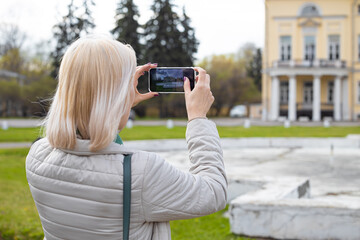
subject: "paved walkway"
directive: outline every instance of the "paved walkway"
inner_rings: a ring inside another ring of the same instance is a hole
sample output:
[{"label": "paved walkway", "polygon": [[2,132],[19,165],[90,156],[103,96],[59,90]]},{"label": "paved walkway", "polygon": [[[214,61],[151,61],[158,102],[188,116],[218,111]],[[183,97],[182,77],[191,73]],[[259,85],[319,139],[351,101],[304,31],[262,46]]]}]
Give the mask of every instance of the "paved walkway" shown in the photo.
[{"label": "paved walkway", "polygon": [[[239,178],[261,178],[304,177],[310,179],[312,196],[331,197],[342,197],[353,198],[360,203],[360,148],[358,143],[359,137],[351,138],[315,139],[319,145],[309,143],[310,139],[282,139],[278,145],[272,147],[261,145],[256,141],[250,144],[249,139],[222,139],[222,143],[226,169],[230,181]],[[170,140],[157,140],[129,141],[124,143],[130,148],[157,152],[172,164],[181,169],[187,170],[189,166],[187,147],[185,139],[174,139]],[[29,147],[32,143],[0,143],[0,148],[10,148]],[[352,145],[348,143],[344,144],[337,143],[332,145],[332,141],[349,141],[349,139],[357,141]],[[315,148],[312,146],[319,146],[323,148]],[[265,139],[260,137],[259,142]]]},{"label": "paved walkway", "polygon": [[[8,126],[17,128],[18,127],[35,127],[41,124],[41,119],[0,119],[0,127],[5,120]],[[239,118],[210,118],[219,126],[243,126],[247,119]],[[167,119],[162,120],[138,120],[134,121],[134,126],[166,126]],[[285,122],[279,121],[263,121],[256,119],[251,119],[250,122],[252,126],[283,126]],[[290,123],[293,126],[323,126],[323,122],[299,121]],[[356,121],[352,122],[331,122],[330,125],[333,126],[360,126],[360,121]],[[186,120],[174,120],[173,122],[175,126],[186,126],[187,122]]]},{"label": "paved walkway", "polygon": [[[332,147],[313,148],[307,147],[250,147],[240,147],[238,139],[223,139],[222,143],[227,174],[230,181],[239,178],[275,178],[298,177],[309,178],[311,185],[311,192],[314,197],[342,197],[353,198],[360,202],[360,147]],[[158,152],[161,155],[168,161],[177,167],[184,170],[188,170],[189,166],[188,155],[186,148],[186,142],[183,140],[171,140],[166,143],[163,139],[159,141],[134,141],[126,142],[127,146],[132,148]],[[169,150],[164,149],[169,145],[176,146]]]},{"label": "paved walkway", "polygon": [[0,149],[15,148],[26,148],[30,147],[32,143],[30,142],[16,142],[12,143],[0,143]]}]

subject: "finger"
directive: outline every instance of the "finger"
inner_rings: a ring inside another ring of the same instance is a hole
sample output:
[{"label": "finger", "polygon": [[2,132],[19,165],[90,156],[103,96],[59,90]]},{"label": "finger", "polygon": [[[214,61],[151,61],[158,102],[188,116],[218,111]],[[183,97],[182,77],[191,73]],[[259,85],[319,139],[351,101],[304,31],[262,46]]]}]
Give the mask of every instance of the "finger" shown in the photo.
[{"label": "finger", "polygon": [[199,76],[198,81],[200,82],[204,81],[206,77],[206,71],[203,69],[199,67],[194,67],[194,70],[198,72],[199,73],[198,78]]},{"label": "finger", "polygon": [[143,100],[147,100],[160,95],[158,94],[160,93],[154,92],[147,92],[149,93],[141,94],[142,101]]},{"label": "finger", "polygon": [[210,75],[208,74],[206,74],[205,81],[204,80],[205,84],[210,85]]},{"label": "finger", "polygon": [[199,78],[198,74],[195,78],[195,82],[197,83]]},{"label": "finger", "polygon": [[145,71],[149,71],[151,68],[155,68],[157,67],[157,63],[150,63],[140,66],[138,66],[136,70],[136,76],[139,77],[144,74]]},{"label": "finger", "polygon": [[188,78],[186,77],[184,77],[184,92],[187,93],[191,92],[190,82]]}]

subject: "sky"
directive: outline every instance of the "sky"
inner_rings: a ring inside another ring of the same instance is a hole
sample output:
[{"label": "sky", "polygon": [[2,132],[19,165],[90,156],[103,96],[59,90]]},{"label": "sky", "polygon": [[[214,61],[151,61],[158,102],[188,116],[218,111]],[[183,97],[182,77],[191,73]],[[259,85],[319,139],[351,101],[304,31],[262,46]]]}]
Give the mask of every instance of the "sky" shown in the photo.
[{"label": "sky", "polygon": [[[196,57],[200,60],[205,57],[215,54],[221,54],[234,53],[243,45],[248,42],[252,42],[258,47],[263,47],[264,43],[264,21],[265,17],[264,8],[264,0],[173,0],[173,4],[177,5],[176,11],[181,14],[184,5],[187,15],[192,19],[192,25],[195,29],[196,35],[200,43]],[[66,15],[66,7],[70,0],[0,0],[0,23],[14,23],[18,25],[21,31],[25,32],[27,37],[24,45],[28,48],[32,48],[35,42],[46,41],[52,38],[52,26],[58,22],[62,15]],[[110,29],[114,28],[114,18],[116,6],[119,0],[94,0],[96,5],[93,9],[93,16],[96,24],[95,33],[108,34]],[[140,24],[145,23],[152,15],[150,8],[153,0],[134,0],[140,12]]]}]

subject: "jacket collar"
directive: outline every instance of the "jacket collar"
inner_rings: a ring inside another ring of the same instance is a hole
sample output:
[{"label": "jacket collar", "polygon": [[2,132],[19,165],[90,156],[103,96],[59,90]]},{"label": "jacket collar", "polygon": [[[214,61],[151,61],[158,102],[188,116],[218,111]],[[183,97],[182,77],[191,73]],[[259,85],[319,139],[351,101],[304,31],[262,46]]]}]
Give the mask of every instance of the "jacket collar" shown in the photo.
[{"label": "jacket collar", "polygon": [[115,154],[131,154],[135,152],[135,150],[133,150],[129,149],[122,144],[122,145],[112,142],[105,148],[99,151],[95,152],[90,151],[89,147],[90,145],[90,140],[77,139],[76,142],[76,147],[73,149],[60,149],[61,151],[72,154],[77,155],[82,155],[86,156],[90,155],[94,155]]}]

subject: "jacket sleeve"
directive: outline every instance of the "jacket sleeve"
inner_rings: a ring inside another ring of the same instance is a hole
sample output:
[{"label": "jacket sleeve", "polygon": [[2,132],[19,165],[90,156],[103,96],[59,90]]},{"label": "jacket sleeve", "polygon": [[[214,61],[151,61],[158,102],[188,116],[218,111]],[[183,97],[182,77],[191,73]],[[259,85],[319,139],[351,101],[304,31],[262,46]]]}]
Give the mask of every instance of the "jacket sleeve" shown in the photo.
[{"label": "jacket sleeve", "polygon": [[191,164],[189,172],[183,172],[165,161],[156,154],[150,154],[145,169],[142,195],[144,216],[146,221],[157,221],[155,222],[192,218],[207,215],[213,213],[222,209],[226,206],[227,184],[223,160],[223,156],[218,133],[215,125],[212,121],[205,119],[194,119],[188,123],[186,136]]}]

